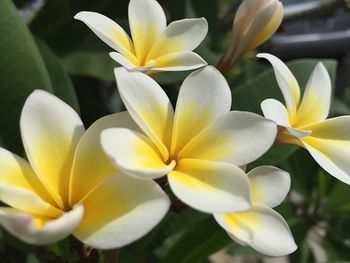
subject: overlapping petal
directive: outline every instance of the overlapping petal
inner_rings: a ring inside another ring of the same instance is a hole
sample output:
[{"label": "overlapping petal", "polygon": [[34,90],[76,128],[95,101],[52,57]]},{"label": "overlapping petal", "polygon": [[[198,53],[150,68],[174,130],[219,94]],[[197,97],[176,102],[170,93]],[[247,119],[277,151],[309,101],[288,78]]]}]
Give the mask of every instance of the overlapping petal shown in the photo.
[{"label": "overlapping petal", "polygon": [[179,152],[178,158],[182,159],[187,158],[193,158],[207,160],[227,161],[235,164],[239,166],[249,163],[257,159],[271,147],[276,137],[277,128],[275,123],[256,114],[248,112],[233,111],[223,115],[213,122],[201,132]]},{"label": "overlapping petal", "polygon": [[147,59],[155,59],[164,55],[171,53],[183,51],[191,51],[195,49],[204,39],[208,31],[208,24],[205,18],[195,18],[193,19],[185,19],[172,22],[168,26],[155,43],[149,53]]},{"label": "overlapping petal", "polygon": [[274,99],[265,99],[261,104],[261,108],[265,118],[272,120],[281,126],[288,127],[290,126],[288,114],[288,112],[284,105],[279,101]]},{"label": "overlapping petal", "polygon": [[208,63],[202,59],[199,55],[193,52],[189,51],[179,51],[181,52],[177,52],[166,54],[162,56],[158,57],[154,60],[151,60],[151,62],[154,62],[154,66],[153,66],[148,70],[152,69],[152,71],[182,71],[196,69],[204,66]]},{"label": "overlapping petal", "polygon": [[289,191],[291,183],[290,176],[287,172],[272,166],[259,166],[248,173],[249,180],[250,184],[252,203],[260,204],[264,204],[270,207],[274,207],[280,204],[285,198]]},{"label": "overlapping petal", "polygon": [[156,41],[166,28],[166,18],[164,12],[162,8],[158,2],[154,0],[130,0],[129,7],[128,11],[129,17],[130,28],[135,49],[135,53],[140,62],[140,65],[143,65],[147,57],[147,55]]},{"label": "overlapping petal", "polygon": [[322,63],[318,63],[316,66],[309,79],[304,93],[303,98],[298,109],[297,114],[296,123],[293,125],[297,127],[302,127],[313,123],[325,120],[327,118],[329,111],[331,99],[331,81],[328,73],[326,69]]},{"label": "overlapping petal", "polygon": [[142,73],[138,72],[128,72],[122,68],[115,69],[115,71],[119,92],[128,111],[134,120],[140,127],[143,131],[153,142],[157,147],[162,155],[163,159],[167,160],[169,156],[168,150],[167,150],[170,145],[172,127],[174,111],[168,97],[162,89],[153,79]]},{"label": "overlapping petal", "polygon": [[171,189],[178,198],[188,205],[198,210],[209,213],[216,212],[214,213],[233,211],[242,211],[250,208],[249,183],[245,173],[238,167],[228,163],[191,159],[181,159],[174,170],[169,173],[168,178]]},{"label": "overlapping petal", "polygon": [[214,67],[206,67],[190,74],[185,80],[182,85],[178,96],[174,121],[173,134],[171,150],[173,152],[182,148],[201,131],[212,122],[220,116],[230,111],[231,105],[231,92],[226,80],[224,78]]},{"label": "overlapping petal", "polygon": [[68,203],[69,174],[70,174],[73,160],[73,156],[79,140],[84,132],[84,126],[77,113],[69,106],[51,94],[40,90],[35,90],[27,99],[22,111],[20,125],[22,138],[28,159],[34,171],[60,208],[67,207]]},{"label": "overlapping petal", "polygon": [[269,256],[281,256],[289,254],[295,251],[297,247],[294,241],[293,237],[287,224],[279,214],[267,206],[259,205],[255,205],[247,212],[224,214],[215,215],[217,222],[231,235],[249,245],[258,251]]},{"label": "overlapping petal", "polygon": [[350,116],[339,117],[330,119],[307,126],[306,128],[312,130],[312,134],[309,136],[302,139],[303,144],[320,166],[333,176],[342,181],[350,185],[350,166],[349,162],[350,146]]},{"label": "overlapping petal", "polygon": [[274,56],[270,54],[265,53],[261,53],[256,56],[258,57],[267,59],[272,65],[275,73],[276,79],[284,97],[288,111],[289,115],[289,119],[290,123],[294,123],[296,116],[297,109],[299,105],[300,99],[300,89],[297,81],[294,76],[285,64],[281,60]]},{"label": "overlapping petal", "polygon": [[71,234],[81,221],[84,213],[84,209],[83,206],[77,205],[73,210],[66,212],[58,218],[53,218],[42,216],[36,216],[11,208],[0,208],[0,223],[5,229],[18,238],[28,243],[36,245],[43,245],[55,242],[64,238]]},{"label": "overlapping petal", "polygon": [[93,124],[90,127],[81,138],[75,152],[74,159],[70,181],[70,189],[69,202],[71,206],[77,203],[96,187],[108,176],[115,172],[116,168],[111,163],[101,147],[100,138],[102,131],[109,128],[123,127],[138,130],[138,127],[127,112],[122,112],[106,116],[98,120]]},{"label": "overlapping petal", "polygon": [[127,174],[143,178],[157,178],[165,175],[175,167],[175,161],[172,161],[168,164],[166,164],[155,145],[145,136],[142,134],[132,130],[123,128],[115,128],[113,129],[108,129],[102,132],[101,141],[102,146],[105,152],[109,157],[115,166]]},{"label": "overlapping petal", "polygon": [[74,235],[84,243],[97,248],[106,249],[120,247],[128,244],[140,238],[150,231],[165,215],[169,207],[170,203],[168,198],[159,186],[153,180],[143,180],[134,178],[118,173],[109,177],[82,201],[85,210],[83,220],[74,233]]}]

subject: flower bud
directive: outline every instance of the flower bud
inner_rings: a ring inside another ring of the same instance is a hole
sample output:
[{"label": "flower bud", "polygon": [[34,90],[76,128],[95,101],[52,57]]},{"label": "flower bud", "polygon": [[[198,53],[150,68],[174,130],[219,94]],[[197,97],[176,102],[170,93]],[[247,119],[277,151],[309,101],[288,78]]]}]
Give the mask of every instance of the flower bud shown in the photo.
[{"label": "flower bud", "polygon": [[281,24],[283,16],[283,4],[277,0],[244,0],[238,9],[233,24],[233,34],[229,48],[219,63],[219,69],[222,71],[231,67],[234,62],[247,51],[252,49],[260,45],[272,36]]}]

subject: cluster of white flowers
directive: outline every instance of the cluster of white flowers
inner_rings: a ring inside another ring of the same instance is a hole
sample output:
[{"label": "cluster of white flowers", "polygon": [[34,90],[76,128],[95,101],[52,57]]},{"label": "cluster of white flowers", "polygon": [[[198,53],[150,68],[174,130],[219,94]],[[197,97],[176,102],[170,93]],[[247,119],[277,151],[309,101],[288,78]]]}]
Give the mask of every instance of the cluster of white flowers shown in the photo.
[{"label": "cluster of white flowers", "polygon": [[[167,26],[164,12],[156,0],[131,0],[129,6],[129,18],[132,40],[118,24],[103,15],[91,12],[80,12],[75,17],[90,27],[96,35],[116,51],[109,55],[123,67],[114,69],[118,88],[127,111],[100,118],[86,132],[79,116],[72,108],[56,97],[38,89],[28,97],[23,109],[20,122],[22,138],[28,161],[0,147],[0,200],[9,206],[0,208],[0,224],[18,238],[32,244],[46,244],[60,240],[71,234],[89,246],[104,249],[121,247],[142,237],[161,221],[169,209],[170,202],[164,191],[153,179],[167,176],[170,188],[177,198],[190,207],[213,215],[220,226],[237,242],[249,245],[265,255],[279,256],[292,253],[297,248],[287,223],[279,214],[271,209],[282,202],[290,189],[290,177],[288,173],[272,166],[260,166],[247,173],[241,168],[265,154],[275,142],[295,144],[305,148],[325,170],[343,182],[350,184],[350,165],[348,158],[350,151],[350,116],[325,120],[328,115],[331,95],[331,84],[327,71],[321,63],[317,65],[309,80],[302,101],[297,81],[284,63],[269,53],[257,55],[270,60],[287,106],[273,99],[262,101],[264,117],[249,112],[231,111],[231,91],[223,75],[192,51],[202,42],[208,30],[205,18],[174,21]],[[281,22],[282,7],[278,0],[259,1],[259,14],[248,12],[247,7],[254,0],[245,0],[234,23],[240,35],[234,38],[235,48],[225,55],[225,65],[232,63],[247,47],[253,48],[271,36]],[[184,80],[180,89],[175,110],[163,89],[147,74],[162,71],[197,70]]]}]

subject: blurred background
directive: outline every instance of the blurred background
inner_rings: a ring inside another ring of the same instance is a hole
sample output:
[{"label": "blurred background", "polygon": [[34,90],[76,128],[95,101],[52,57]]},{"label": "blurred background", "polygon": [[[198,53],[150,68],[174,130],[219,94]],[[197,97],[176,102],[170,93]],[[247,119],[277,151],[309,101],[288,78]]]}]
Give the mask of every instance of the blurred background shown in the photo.
[{"label": "blurred background", "polygon": [[[78,111],[87,127],[104,115],[124,110],[113,75],[113,68],[119,65],[107,56],[111,49],[101,41],[82,23],[72,18],[79,11],[93,11],[101,13],[113,19],[129,32],[127,16],[128,0],[0,0],[0,145],[23,156],[18,124],[21,109],[26,98],[36,88],[48,90],[67,102]],[[287,145],[275,145],[268,153],[247,168],[249,169],[262,164],[271,164],[289,171],[292,177],[292,188],[286,201],[276,209],[287,221],[298,245],[298,250],[290,256],[281,258],[268,258],[249,248],[234,243],[210,216],[184,207],[173,198],[173,207],[164,220],[149,235],[137,242],[119,250],[114,254],[115,262],[162,262],[166,263],[235,262],[293,262],[297,263],[320,262],[350,262],[350,187],[336,180],[319,167],[303,149]],[[256,50],[250,51],[225,73],[233,94],[233,109],[252,111],[261,114],[260,103],[267,98],[282,98],[270,65],[255,58],[256,52],[269,52],[286,61],[303,89],[313,68],[318,61],[323,61],[332,78],[334,94],[330,116],[350,115],[350,0],[284,0],[285,16],[282,24],[275,35]],[[161,0],[161,4],[167,15],[168,22],[188,17],[205,17],[209,24],[209,34],[197,51],[209,64],[216,65],[229,44],[235,12],[241,0]],[[0,229],[0,262],[79,262],[73,250],[71,241],[65,240],[45,248],[28,246]],[[152,76],[159,82],[174,104],[181,82],[190,72],[156,74]],[[97,251],[91,251],[97,255],[91,257],[89,262],[104,262],[107,256]]]}]

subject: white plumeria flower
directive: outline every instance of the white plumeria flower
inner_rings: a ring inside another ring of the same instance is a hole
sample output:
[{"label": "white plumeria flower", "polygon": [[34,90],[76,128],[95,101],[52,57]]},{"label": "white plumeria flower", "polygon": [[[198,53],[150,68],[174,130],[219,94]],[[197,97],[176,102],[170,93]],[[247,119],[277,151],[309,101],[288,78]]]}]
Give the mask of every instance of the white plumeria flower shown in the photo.
[{"label": "white plumeria flower", "polygon": [[102,40],[117,52],[111,52],[110,56],[121,65],[129,70],[138,71],[178,71],[195,69],[208,64],[198,55],[192,51],[202,42],[208,31],[208,26],[207,22],[204,18],[192,19],[185,19],[172,22],[167,26],[164,11],[157,1],[153,0],[131,0],[129,4],[129,21],[132,40],[124,30],[116,23],[110,19],[98,13],[82,11],[77,14],[75,18],[83,22]]},{"label": "white plumeria flower", "polygon": [[169,201],[166,195],[158,185],[152,180],[139,180],[119,172],[112,166],[102,150],[99,141],[100,134],[103,129],[113,127],[136,127],[129,114],[125,112],[107,116],[97,121],[85,132],[83,124],[76,112],[69,106],[54,96],[46,92],[37,90],[29,96],[24,106],[21,117],[20,124],[22,139],[29,162],[14,154],[0,147],[0,201],[10,206],[0,208],[0,224],[11,233],[26,242],[39,245],[55,242],[66,237],[71,234],[86,244],[98,248],[106,249],[122,246],[134,241],[147,233],[163,218],[169,207]]},{"label": "white plumeria flower", "polygon": [[269,256],[281,256],[289,254],[295,251],[297,247],[295,243],[291,232],[283,217],[271,208],[279,205],[285,198],[290,188],[290,177],[287,172],[271,166],[261,166],[254,169],[248,173],[251,191],[252,208],[247,211],[236,213],[213,214],[220,226],[224,228],[232,239],[243,245],[248,245],[260,252]]},{"label": "white plumeria flower", "polygon": [[302,99],[300,99],[300,89],[297,81],[286,65],[276,57],[270,54],[258,54],[258,57],[267,59],[272,65],[274,69],[277,81],[282,92],[287,107],[278,101],[273,99],[268,99],[262,102],[261,107],[265,117],[274,121],[281,127],[277,139],[278,143],[296,144],[307,149],[312,156],[320,166],[333,176],[345,183],[350,184],[350,164],[349,160],[350,152],[350,116],[344,116],[327,119],[329,113],[331,97],[331,82],[327,71],[322,63],[317,64],[309,79]]},{"label": "white plumeria flower", "polygon": [[275,138],[277,130],[276,126],[273,122],[253,113],[236,111],[230,113],[231,103],[231,92],[226,81],[219,71],[212,67],[206,67],[189,75],[182,84],[178,98],[175,113],[169,100],[162,88],[150,77],[140,72],[129,72],[123,68],[116,69],[115,72],[120,95],[128,111],[143,133],[130,129],[119,128],[106,130],[102,133],[101,140],[103,148],[117,167],[127,174],[141,178],[157,178],[167,175],[170,186],[175,195],[186,204],[198,210],[209,213],[216,212],[241,211],[250,207],[248,180],[243,172],[238,166],[246,164],[258,158],[270,148]]}]

